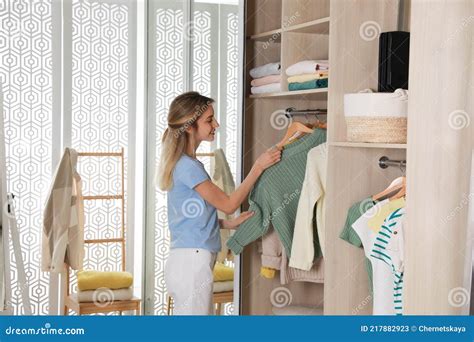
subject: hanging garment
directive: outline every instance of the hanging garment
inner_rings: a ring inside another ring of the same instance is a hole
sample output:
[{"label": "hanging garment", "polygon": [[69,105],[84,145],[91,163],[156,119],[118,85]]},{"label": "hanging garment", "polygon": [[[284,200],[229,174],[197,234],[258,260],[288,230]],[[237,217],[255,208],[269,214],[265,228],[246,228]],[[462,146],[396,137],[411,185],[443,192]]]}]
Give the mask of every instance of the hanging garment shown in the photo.
[{"label": "hanging garment", "polygon": [[256,79],[271,75],[278,75],[282,72],[280,71],[281,67],[280,62],[275,62],[277,63],[270,63],[260,66],[254,68],[250,70],[250,76],[254,79]]},{"label": "hanging garment", "polygon": [[255,185],[249,197],[249,211],[254,211],[254,215],[242,224],[229,240],[227,244],[235,254],[240,254],[245,246],[265,235],[271,222],[278,234],[288,256],[291,256],[291,250],[297,207],[306,168],[307,153],[311,149],[326,141],[326,131],[321,129],[315,129],[313,133],[309,134],[290,144],[285,146],[282,153],[280,162],[265,170]]},{"label": "hanging garment", "polygon": [[286,254],[285,249],[282,249],[282,256],[281,279],[285,279],[285,283],[282,282],[282,284],[287,284],[293,281],[297,281],[319,283],[324,283],[324,258],[320,257],[316,259],[312,267],[309,271],[302,270],[291,267],[288,264],[288,257]]},{"label": "hanging garment", "polygon": [[[392,292],[393,298],[393,308],[396,315],[402,315],[403,311],[403,255],[404,251],[403,236],[403,225],[404,219],[399,218],[403,216],[404,208],[399,208],[387,216],[382,225],[380,230],[377,234],[376,241],[373,246],[370,254],[372,258],[382,261],[386,265],[385,270],[390,270],[391,272],[393,283],[388,286],[393,286],[393,290],[390,288],[388,292]],[[396,224],[400,222],[402,224]]]},{"label": "hanging garment", "polygon": [[318,240],[324,257],[325,253],[324,249],[325,233],[325,229],[324,225],[325,219],[325,195],[326,181],[327,159],[327,142],[310,150],[308,154],[305,177],[302,188],[301,195],[299,200],[292,244],[292,254],[289,262],[290,266],[296,268],[308,271],[312,266],[315,258],[313,229],[313,212],[315,204],[317,203],[316,217]]},{"label": "hanging garment", "polygon": [[75,270],[82,269],[84,254],[84,214],[82,192],[81,178],[76,168],[78,153],[73,149],[67,147],[53,177],[53,181],[48,195],[44,212],[42,242],[42,270],[46,272],[61,272],[65,271],[65,263]]},{"label": "hanging garment", "polygon": [[390,213],[400,208],[405,207],[405,198],[400,198],[395,200],[391,200],[381,208],[381,210],[377,212],[375,216],[368,221],[368,225],[370,229],[376,233],[379,232],[384,221]]},{"label": "hanging garment", "polygon": [[[235,185],[231,171],[223,150],[221,149],[214,150],[214,158],[211,158],[211,169],[214,170],[212,176],[212,181],[223,191],[228,195],[229,195],[235,191]],[[220,229],[220,232],[222,248],[217,257],[217,261],[223,263],[225,259],[233,260],[233,256],[226,244],[231,234],[231,229]],[[233,218],[233,215],[228,215],[218,210],[218,218],[228,220]]]},{"label": "hanging garment", "polygon": [[[343,240],[347,242],[356,247],[362,247],[362,241],[352,227],[353,223],[355,223],[364,213],[372,208],[377,202],[372,201],[372,198],[368,198],[363,200],[352,205],[348,211],[346,221],[344,226],[339,236]],[[372,266],[369,258],[365,256],[365,262],[366,270],[368,275],[370,291],[373,292],[373,285]]]},{"label": "hanging garment", "polygon": [[402,284],[401,263],[391,265],[386,261],[393,258],[401,261],[403,251],[397,250],[390,250],[386,247],[390,242],[392,236],[392,232],[401,230],[404,212],[404,208],[399,209],[387,217],[379,233],[375,233],[368,227],[367,223],[388,201],[388,199],[377,204],[362,215],[352,226],[361,239],[364,249],[364,253],[371,261],[373,273],[373,315],[394,315],[400,313],[401,303],[394,302],[394,297],[401,301],[401,296],[399,288]]},{"label": "hanging garment", "polygon": [[261,275],[267,278],[273,278],[276,270],[280,270],[280,281],[283,286],[293,281],[301,281],[318,283],[322,283],[324,280],[324,262],[322,258],[318,258],[309,270],[306,271],[297,269],[289,266],[287,254],[280,241],[277,233],[274,229],[270,229],[269,232],[262,237],[262,266]]}]

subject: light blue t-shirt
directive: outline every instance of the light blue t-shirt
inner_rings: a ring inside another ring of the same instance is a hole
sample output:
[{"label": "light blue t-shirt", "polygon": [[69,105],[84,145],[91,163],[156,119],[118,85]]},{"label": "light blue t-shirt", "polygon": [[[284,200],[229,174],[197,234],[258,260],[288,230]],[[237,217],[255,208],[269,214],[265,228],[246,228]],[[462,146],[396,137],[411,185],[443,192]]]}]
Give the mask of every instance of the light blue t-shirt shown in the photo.
[{"label": "light blue t-shirt", "polygon": [[168,206],[168,223],[171,235],[171,249],[178,248],[201,248],[218,253],[221,249],[221,244],[217,212],[216,208],[211,205],[201,197],[194,187],[210,178],[201,162],[186,155],[182,155],[178,161],[173,172],[173,186],[168,192],[167,200]]}]

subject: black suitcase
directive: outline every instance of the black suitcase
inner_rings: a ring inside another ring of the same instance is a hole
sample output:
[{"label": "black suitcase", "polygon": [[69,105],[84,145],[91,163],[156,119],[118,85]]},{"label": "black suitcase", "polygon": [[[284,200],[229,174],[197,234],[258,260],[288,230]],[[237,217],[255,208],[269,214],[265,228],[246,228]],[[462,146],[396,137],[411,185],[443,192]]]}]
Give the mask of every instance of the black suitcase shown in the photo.
[{"label": "black suitcase", "polygon": [[394,31],[381,33],[379,40],[379,59],[378,92],[392,92],[399,88],[408,89],[409,57],[409,42],[410,32]]}]

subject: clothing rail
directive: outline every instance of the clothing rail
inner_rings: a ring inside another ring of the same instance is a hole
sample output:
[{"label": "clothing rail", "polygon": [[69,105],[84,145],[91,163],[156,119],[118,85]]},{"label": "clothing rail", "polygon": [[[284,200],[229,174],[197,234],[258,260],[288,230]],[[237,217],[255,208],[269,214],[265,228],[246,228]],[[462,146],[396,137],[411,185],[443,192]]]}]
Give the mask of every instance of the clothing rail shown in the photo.
[{"label": "clothing rail", "polygon": [[305,115],[317,115],[315,116],[322,115],[327,115],[327,109],[311,109],[301,110],[297,110],[293,107],[290,107],[285,110],[285,115],[287,118],[291,118],[292,116]]},{"label": "clothing rail", "polygon": [[384,156],[379,159],[379,164],[380,168],[385,169],[389,167],[390,166],[398,167],[403,171],[406,167],[406,160],[390,160],[388,157]]}]

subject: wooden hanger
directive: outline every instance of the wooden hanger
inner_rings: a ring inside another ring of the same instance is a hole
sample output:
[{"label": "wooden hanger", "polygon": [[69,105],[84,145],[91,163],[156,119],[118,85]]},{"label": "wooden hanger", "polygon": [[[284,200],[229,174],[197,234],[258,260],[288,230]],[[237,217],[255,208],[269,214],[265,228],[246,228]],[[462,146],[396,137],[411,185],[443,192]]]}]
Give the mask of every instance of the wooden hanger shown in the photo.
[{"label": "wooden hanger", "polygon": [[[395,195],[390,198],[391,200],[394,199],[399,198],[404,196],[406,192],[405,188],[406,186],[406,177],[400,177],[396,179],[385,189],[385,190],[371,197],[374,201],[378,201],[387,196],[398,190],[398,191]],[[402,194],[403,192],[403,195],[399,195]]]},{"label": "wooden hanger", "polygon": [[299,132],[311,134],[314,130],[300,122],[294,122],[289,125],[286,133],[284,137],[277,145],[277,147],[282,148],[286,143],[291,142],[291,138],[295,136],[295,134]]},{"label": "wooden hanger", "polygon": [[312,127],[314,128],[327,129],[327,123],[320,120],[318,116],[316,114],[316,120],[313,124]]},{"label": "wooden hanger", "polygon": [[391,201],[404,197],[406,194],[406,177],[401,177],[403,178],[402,182],[401,187],[398,193],[397,193],[391,197],[390,198]]}]

